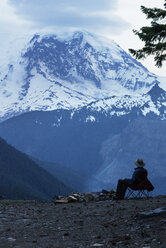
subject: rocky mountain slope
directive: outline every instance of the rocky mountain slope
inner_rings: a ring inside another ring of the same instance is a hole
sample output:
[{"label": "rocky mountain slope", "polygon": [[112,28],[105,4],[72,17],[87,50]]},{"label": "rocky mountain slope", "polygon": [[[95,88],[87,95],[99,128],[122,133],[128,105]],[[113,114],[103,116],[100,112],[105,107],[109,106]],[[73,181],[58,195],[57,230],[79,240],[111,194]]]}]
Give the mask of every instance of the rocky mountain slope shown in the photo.
[{"label": "rocky mountain slope", "polygon": [[[145,94],[140,94],[132,96],[131,95],[117,96],[113,96],[93,102],[82,108],[78,110],[74,111],[72,115],[79,112],[87,112],[87,116],[84,119],[84,121],[89,122],[94,122],[98,120],[94,118],[96,117],[96,113],[101,113],[107,116],[113,117],[114,116],[120,117],[123,116],[130,114],[134,112],[138,115],[148,116],[150,114],[155,116],[162,120],[165,120],[166,116],[165,117],[166,111],[166,91],[161,88],[160,88],[158,84],[156,84]],[[93,115],[94,112],[94,117]]]},{"label": "rocky mountain slope", "polygon": [[152,85],[159,82],[157,76],[151,73],[144,67],[123,50],[114,42],[91,34],[86,32],[79,32],[62,35],[57,35],[53,34],[47,35],[42,34],[31,37],[26,37],[18,38],[13,42],[5,49],[5,43],[2,47],[2,61],[0,61],[0,83],[1,87],[0,96],[0,116],[2,120],[21,113],[37,110],[47,111],[58,109],[72,109],[84,106],[93,101],[116,95],[132,94],[134,92],[147,92]]},{"label": "rocky mountain slope", "polygon": [[32,248],[40,247],[42,248],[49,247],[68,248],[66,247],[77,248],[101,247],[110,248],[115,247],[122,248],[126,247],[131,248],[143,247],[160,248],[166,248],[166,238],[165,234],[166,226],[166,211],[165,207],[166,203],[166,197],[159,197],[144,199],[138,199],[118,201],[107,201],[84,203],[74,203],[58,205],[48,202],[43,203],[30,201],[10,202],[0,202],[1,230],[0,242],[2,247],[17,247]]}]

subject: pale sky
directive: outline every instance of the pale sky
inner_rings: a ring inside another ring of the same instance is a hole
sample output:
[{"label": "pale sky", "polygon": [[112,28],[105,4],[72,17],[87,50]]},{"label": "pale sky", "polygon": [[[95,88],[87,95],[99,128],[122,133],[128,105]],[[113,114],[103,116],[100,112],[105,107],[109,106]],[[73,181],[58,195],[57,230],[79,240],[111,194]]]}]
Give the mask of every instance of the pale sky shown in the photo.
[{"label": "pale sky", "polygon": [[[145,15],[141,12],[140,7],[142,5],[149,7],[156,7],[163,8],[164,0],[86,0],[0,0],[0,40],[2,34],[7,33],[17,35],[29,33],[33,33],[42,31],[51,32],[64,32],[76,29],[83,29],[96,34],[102,35],[114,40],[116,42],[127,52],[129,48],[133,48],[137,49],[142,47],[143,43],[139,39],[132,31],[132,29],[138,29],[143,26],[149,25],[149,20],[146,20]],[[166,62],[160,70],[154,66],[153,58],[149,58],[143,61],[139,61],[144,65],[152,72],[158,75],[166,76]]]}]

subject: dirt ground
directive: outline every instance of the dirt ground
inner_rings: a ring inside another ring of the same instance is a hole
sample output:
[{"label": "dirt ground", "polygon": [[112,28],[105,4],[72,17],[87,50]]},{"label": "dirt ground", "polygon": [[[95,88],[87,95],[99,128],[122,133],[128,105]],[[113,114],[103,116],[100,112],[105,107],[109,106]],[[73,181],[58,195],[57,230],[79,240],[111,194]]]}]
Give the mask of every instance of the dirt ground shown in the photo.
[{"label": "dirt ground", "polygon": [[139,212],[153,210],[159,208],[166,210],[166,196],[160,196],[147,199],[111,200],[97,202],[79,203],[55,204],[52,202],[18,201],[0,201],[0,248],[8,248],[12,247],[17,248],[65,248],[111,247],[140,248],[166,248],[166,211],[156,211],[148,214],[142,214]]}]

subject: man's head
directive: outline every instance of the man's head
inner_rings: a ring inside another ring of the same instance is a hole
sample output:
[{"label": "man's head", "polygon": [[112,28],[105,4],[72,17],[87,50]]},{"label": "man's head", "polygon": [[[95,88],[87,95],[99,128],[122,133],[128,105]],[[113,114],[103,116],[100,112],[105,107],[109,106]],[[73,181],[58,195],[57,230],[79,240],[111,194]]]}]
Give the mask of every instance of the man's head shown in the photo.
[{"label": "man's head", "polygon": [[145,164],[142,158],[138,158],[137,161],[135,161],[136,166],[139,167],[144,167],[145,165]]}]

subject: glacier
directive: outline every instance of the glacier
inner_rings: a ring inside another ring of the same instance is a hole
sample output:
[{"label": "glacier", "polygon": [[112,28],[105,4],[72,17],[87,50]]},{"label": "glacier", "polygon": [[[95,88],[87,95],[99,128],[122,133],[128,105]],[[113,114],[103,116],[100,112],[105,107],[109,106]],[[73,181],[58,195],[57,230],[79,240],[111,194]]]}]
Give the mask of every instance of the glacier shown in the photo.
[{"label": "glacier", "polygon": [[158,77],[150,72],[140,63],[134,59],[117,44],[113,41],[92,34],[85,31],[77,31],[72,33],[58,34],[41,34],[29,35],[15,38],[9,37],[8,42],[5,44],[6,39],[2,37],[2,44],[0,50],[2,56],[0,62],[0,117],[1,121],[26,112],[38,110],[46,111],[50,111],[58,109],[78,109],[92,102],[114,96],[120,97],[126,95],[136,98],[138,94],[144,94],[156,83],[160,84]]}]

